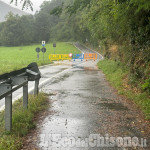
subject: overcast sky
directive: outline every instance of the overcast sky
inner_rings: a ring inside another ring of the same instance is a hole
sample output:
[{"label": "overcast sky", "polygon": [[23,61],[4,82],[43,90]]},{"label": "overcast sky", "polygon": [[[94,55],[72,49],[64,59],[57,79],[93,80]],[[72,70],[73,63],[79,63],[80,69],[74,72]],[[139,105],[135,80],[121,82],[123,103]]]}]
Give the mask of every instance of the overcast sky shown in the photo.
[{"label": "overcast sky", "polygon": [[[28,7],[28,10],[26,10],[26,7],[23,11],[30,13],[32,13],[32,14],[36,12],[36,10],[37,10],[41,9],[38,7],[45,1],[51,1],[49,0],[31,0],[33,4],[33,6],[34,12],[32,12]],[[12,0],[0,0],[12,6],[13,7],[20,9],[22,8],[22,4],[20,4],[20,1],[22,0],[18,0],[18,6],[15,6],[15,0],[14,1],[11,5],[10,2]]]}]

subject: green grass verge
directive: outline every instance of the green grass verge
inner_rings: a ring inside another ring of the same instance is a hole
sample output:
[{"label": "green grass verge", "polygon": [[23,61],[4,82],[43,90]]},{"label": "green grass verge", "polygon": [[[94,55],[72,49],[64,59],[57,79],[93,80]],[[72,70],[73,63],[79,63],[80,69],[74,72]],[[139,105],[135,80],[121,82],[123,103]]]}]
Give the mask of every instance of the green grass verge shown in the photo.
[{"label": "green grass verge", "polygon": [[[32,45],[28,46],[10,47],[0,47],[0,63],[1,65],[0,70],[0,74],[1,74],[15,70],[17,70],[21,68],[25,67],[32,62],[37,62],[38,65],[50,64],[49,57],[48,59],[49,54],[53,54],[54,52],[53,44],[52,43],[46,44],[46,48],[47,50],[45,54],[44,53],[44,57],[45,59],[43,63],[43,53],[41,52],[39,53],[40,57],[39,62],[37,59],[37,54],[35,50],[38,47],[42,48],[43,47],[39,44]],[[81,53],[79,50],[74,47],[71,43],[59,42],[60,43],[55,43],[57,44],[55,49],[55,53],[58,54],[66,54],[73,53],[73,54],[77,53]]]},{"label": "green grass verge", "polygon": [[4,125],[4,111],[0,113],[0,123],[1,121],[0,128],[0,150],[17,150],[21,148],[22,144],[22,137],[26,135],[29,131],[30,130],[36,127],[36,125],[34,121],[33,122],[34,116],[38,113],[39,113],[44,110],[48,107],[47,103],[47,96],[43,93],[38,93],[40,94],[36,97],[35,97],[31,95],[29,97],[29,102],[28,109],[24,109],[22,106],[22,99],[20,99],[13,104],[13,110],[12,127],[12,131],[10,132],[5,132]]},{"label": "green grass verge", "polygon": [[146,92],[140,93],[134,93],[133,91],[125,90],[126,89],[122,86],[123,80],[123,79],[128,73],[129,72],[124,69],[123,70],[123,66],[118,65],[118,63],[112,60],[108,60],[106,59],[104,60],[99,62],[98,65],[99,69],[101,69],[104,73],[105,74],[108,81],[110,81],[111,85],[115,87],[118,91],[118,93],[126,96],[127,98],[132,100],[138,105],[145,115],[146,120],[147,119],[150,119],[150,98],[149,98],[147,93]]}]

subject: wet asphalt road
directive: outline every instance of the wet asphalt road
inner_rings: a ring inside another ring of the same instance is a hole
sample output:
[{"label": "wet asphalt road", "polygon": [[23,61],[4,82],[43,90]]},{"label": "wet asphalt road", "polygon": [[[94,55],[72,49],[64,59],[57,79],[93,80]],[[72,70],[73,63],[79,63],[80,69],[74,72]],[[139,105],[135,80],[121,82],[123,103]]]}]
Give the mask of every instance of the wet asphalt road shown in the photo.
[{"label": "wet asphalt road", "polygon": [[[96,65],[98,61],[86,61],[82,62],[78,61],[67,61],[56,63],[55,65],[67,70],[62,72],[58,75],[50,80],[44,85],[40,89],[50,95],[49,97],[51,100],[51,106],[49,109],[50,112],[55,112],[47,116],[46,116],[42,123],[38,124],[38,133],[36,143],[36,147],[42,150],[102,150],[106,150],[110,149],[114,150],[143,149],[149,149],[149,147],[146,147],[147,142],[145,139],[149,138],[142,132],[146,132],[147,128],[146,129],[147,124],[143,122],[140,126],[136,125],[143,121],[141,121],[136,108],[134,110],[132,104],[127,104],[124,102],[122,97],[118,96],[116,92],[108,83],[105,79],[104,75],[101,71],[97,69]],[[125,137],[129,137],[128,140],[133,143],[124,148],[120,146]],[[78,47],[85,52],[87,49],[78,45]],[[43,76],[48,77],[52,72],[48,72]],[[137,137],[140,145],[136,146]],[[113,137],[118,143],[112,141]],[[108,139],[109,139],[112,138],[108,145]],[[134,139],[130,140],[130,138],[136,137]],[[105,143],[102,143],[104,139]],[[98,57],[101,59],[101,56]],[[65,68],[68,66],[68,69]]]}]

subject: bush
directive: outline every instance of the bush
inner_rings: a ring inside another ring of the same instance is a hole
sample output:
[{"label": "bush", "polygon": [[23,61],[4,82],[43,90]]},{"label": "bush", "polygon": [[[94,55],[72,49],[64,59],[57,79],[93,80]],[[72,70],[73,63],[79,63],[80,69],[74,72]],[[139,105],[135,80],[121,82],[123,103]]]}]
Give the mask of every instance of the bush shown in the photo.
[{"label": "bush", "polygon": [[142,89],[146,91],[150,94],[150,79],[147,79],[143,85],[142,84]]}]

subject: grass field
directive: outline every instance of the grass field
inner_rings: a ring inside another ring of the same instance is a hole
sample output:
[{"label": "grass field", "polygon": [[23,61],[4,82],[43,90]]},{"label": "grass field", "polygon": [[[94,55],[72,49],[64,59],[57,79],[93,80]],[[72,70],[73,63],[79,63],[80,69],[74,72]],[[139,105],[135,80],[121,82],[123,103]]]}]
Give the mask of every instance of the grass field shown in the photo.
[{"label": "grass field", "polygon": [[[23,67],[25,67],[32,62],[37,62],[38,66],[39,65],[49,64],[50,62],[48,58],[49,53],[50,54],[53,54],[54,52],[53,44],[51,43],[45,45],[47,50],[45,54],[44,55],[44,62],[43,59],[43,53],[41,52],[39,53],[40,57],[38,61],[37,58],[37,54],[35,50],[38,47],[42,48],[41,44],[27,46],[9,47],[0,47],[0,63],[1,65],[0,70],[0,74],[1,74],[15,70],[19,69]],[[55,53],[58,54],[81,53],[78,49],[77,49],[70,43],[58,42],[60,43],[56,43]]]}]

